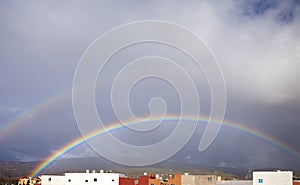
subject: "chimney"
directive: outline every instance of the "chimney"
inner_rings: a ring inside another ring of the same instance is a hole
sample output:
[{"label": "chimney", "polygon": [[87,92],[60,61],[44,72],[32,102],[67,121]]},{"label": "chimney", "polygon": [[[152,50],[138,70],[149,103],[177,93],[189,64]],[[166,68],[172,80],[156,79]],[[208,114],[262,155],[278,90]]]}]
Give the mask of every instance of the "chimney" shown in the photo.
[{"label": "chimney", "polygon": [[89,170],[86,170],[86,173],[89,174]]}]

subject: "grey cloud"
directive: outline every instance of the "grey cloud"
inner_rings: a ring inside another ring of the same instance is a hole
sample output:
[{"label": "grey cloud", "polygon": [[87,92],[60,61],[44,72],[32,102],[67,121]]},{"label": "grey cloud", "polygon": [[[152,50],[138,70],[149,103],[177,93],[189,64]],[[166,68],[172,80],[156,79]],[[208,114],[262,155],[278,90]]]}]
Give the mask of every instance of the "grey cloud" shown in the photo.
[{"label": "grey cloud", "polygon": [[[100,35],[114,27],[127,22],[146,19],[156,19],[174,22],[187,27],[204,40],[216,54],[224,74],[228,92],[228,101],[226,119],[263,131],[282,141],[289,144],[299,151],[299,137],[296,132],[299,128],[299,96],[300,44],[299,3],[295,1],[209,1],[193,2],[169,1],[136,2],[94,1],[90,4],[80,1],[56,3],[52,1],[42,3],[32,1],[22,2],[11,1],[0,3],[0,39],[0,83],[1,87],[0,100],[1,104],[0,111],[1,120],[17,116],[62,91],[67,88],[71,90],[75,70],[81,56],[90,43]],[[198,153],[197,148],[204,127],[200,126],[192,139],[185,148],[171,159],[178,161],[190,160],[222,166],[247,167],[274,166],[296,168],[299,163],[298,158],[275,146],[233,129],[223,128],[212,146],[206,152]],[[0,155],[0,159],[12,159],[26,161],[36,159],[41,159],[73,139],[80,136],[73,116],[70,92],[66,100],[37,114],[9,136],[0,142],[0,146],[6,151]],[[185,62],[185,58],[179,54],[171,52],[172,48],[136,46],[133,51],[129,49],[110,62],[118,66],[109,66],[102,77],[104,90],[96,86],[99,113],[108,124],[116,121],[109,99],[110,92],[107,88],[122,65],[118,62],[125,59],[130,61],[136,57],[151,54],[159,54]],[[149,82],[136,87],[131,100],[133,111],[138,114],[148,113],[147,100],[154,95],[160,95],[166,98],[171,113],[178,113],[178,102],[172,101],[178,97],[171,89],[161,92],[166,86]],[[210,103],[208,86],[203,75],[191,70],[190,76],[201,81],[196,85],[200,91],[203,116],[209,115]],[[170,129],[166,127],[159,133],[152,132],[136,142],[137,138],[142,138],[141,134],[128,131],[115,133],[119,138],[137,144],[154,143],[150,136],[162,136],[162,131]],[[65,157],[88,157],[94,155],[87,146],[83,146]],[[190,71],[194,66],[183,66]],[[289,157],[291,161],[281,160]],[[270,157],[262,158],[261,154]]]}]

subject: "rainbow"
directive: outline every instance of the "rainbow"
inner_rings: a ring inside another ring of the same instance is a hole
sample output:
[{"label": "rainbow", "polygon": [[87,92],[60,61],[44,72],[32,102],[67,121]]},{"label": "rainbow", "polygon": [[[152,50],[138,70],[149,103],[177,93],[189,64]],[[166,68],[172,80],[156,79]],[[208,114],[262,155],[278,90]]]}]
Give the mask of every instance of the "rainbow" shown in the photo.
[{"label": "rainbow", "polygon": [[48,110],[60,103],[69,98],[70,98],[71,101],[71,89],[72,88],[68,87],[58,93],[54,94],[46,99],[42,101],[27,109],[26,111],[22,112],[15,117],[0,125],[0,140],[4,138],[20,127],[20,125],[21,125],[29,121],[35,117],[35,115],[39,115],[40,114],[46,110]]},{"label": "rainbow", "polygon": [[[84,144],[88,140],[90,140],[108,132],[111,132],[118,129],[126,127],[122,124],[118,122],[113,124],[112,124],[104,129],[100,129],[90,133],[84,137],[79,137],[60,148],[57,152],[54,153],[49,156],[34,169],[31,174],[32,177],[38,176],[55,162],[63,156],[78,147]],[[253,128],[237,123],[225,121],[221,124],[227,127],[232,128],[245,133],[252,135],[269,142],[269,143],[273,144],[278,147],[289,152],[297,157],[300,157],[300,151],[293,148],[287,144],[267,134]],[[170,121],[177,121],[180,119],[184,121],[196,121],[204,123],[207,123],[208,119],[206,118],[197,118],[187,117],[169,116],[171,117],[165,117],[164,121],[165,120]],[[141,122],[129,122],[125,124],[137,124],[144,123],[150,121],[155,121],[160,119],[156,118],[154,119]],[[210,120],[212,124],[220,124],[222,123],[214,122]]]}]

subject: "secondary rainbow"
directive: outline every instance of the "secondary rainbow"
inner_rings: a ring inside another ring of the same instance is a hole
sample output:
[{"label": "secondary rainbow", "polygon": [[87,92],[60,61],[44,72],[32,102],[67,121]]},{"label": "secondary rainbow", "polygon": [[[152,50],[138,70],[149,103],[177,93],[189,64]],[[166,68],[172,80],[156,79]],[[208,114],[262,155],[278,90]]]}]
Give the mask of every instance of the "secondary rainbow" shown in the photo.
[{"label": "secondary rainbow", "polygon": [[71,89],[72,88],[68,87],[58,93],[54,94],[46,99],[43,100],[32,106],[25,111],[22,112],[15,117],[3,123],[0,127],[0,139],[3,139],[10,134],[15,130],[16,130],[23,124],[24,124],[34,118],[36,114],[37,115],[40,114],[45,111],[50,109],[55,106],[65,101],[69,98],[71,101]]},{"label": "secondary rainbow", "polygon": [[[120,128],[124,127],[124,125],[119,122],[112,124],[104,129],[97,130],[88,134],[85,138],[79,137],[67,144],[62,147],[56,152],[49,156],[42,162],[32,171],[31,176],[37,176],[50,166],[56,161],[63,156],[83,144],[88,140],[92,139],[108,132],[111,132]],[[285,150],[289,152],[297,157],[300,157],[300,151],[296,150],[287,144],[267,134],[253,128],[237,123],[226,121],[224,121],[222,125],[231,128],[256,136],[275,145],[280,148]],[[177,121],[180,119],[186,121],[193,121],[198,120],[198,123],[207,123],[208,119],[203,117],[199,118],[185,117],[172,116],[164,118],[164,120],[171,121]],[[143,122],[129,122],[125,124],[140,124],[149,121],[154,121],[157,119],[148,120]],[[210,122],[216,124],[222,124],[217,122]]]}]

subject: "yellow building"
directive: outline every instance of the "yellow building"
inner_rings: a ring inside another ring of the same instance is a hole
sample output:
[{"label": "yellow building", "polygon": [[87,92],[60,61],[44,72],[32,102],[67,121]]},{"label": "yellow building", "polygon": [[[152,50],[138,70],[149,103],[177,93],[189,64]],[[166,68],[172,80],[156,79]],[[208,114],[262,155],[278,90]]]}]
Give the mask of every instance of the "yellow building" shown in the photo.
[{"label": "yellow building", "polygon": [[19,177],[18,184],[19,185],[41,185],[41,179],[37,177],[36,178],[26,177],[21,177],[20,179]]}]

